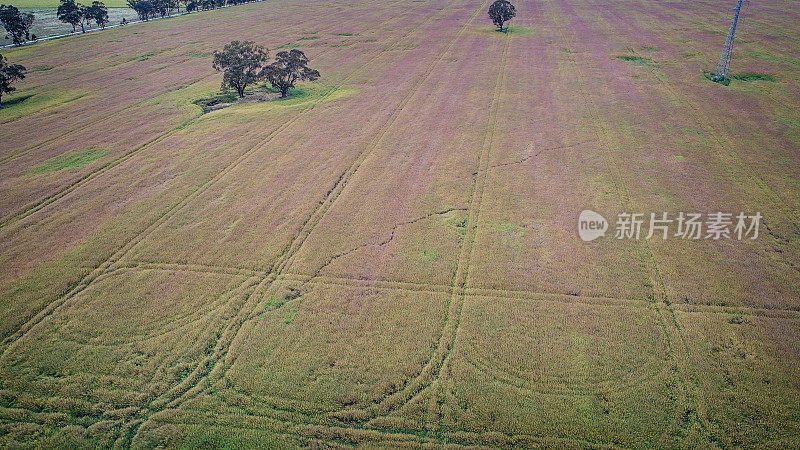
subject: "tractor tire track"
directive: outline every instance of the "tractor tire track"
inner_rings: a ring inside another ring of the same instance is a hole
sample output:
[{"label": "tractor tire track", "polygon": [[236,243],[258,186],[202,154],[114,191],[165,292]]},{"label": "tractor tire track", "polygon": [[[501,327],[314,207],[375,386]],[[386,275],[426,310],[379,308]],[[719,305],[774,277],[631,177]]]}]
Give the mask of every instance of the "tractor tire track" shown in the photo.
[{"label": "tractor tire track", "polygon": [[[316,224],[333,203],[329,199],[334,195],[338,197],[350,177],[344,177],[348,172],[352,175],[367,155],[376,146],[380,139],[373,144],[369,146],[359,154],[354,162],[339,178],[335,186],[329,190],[326,196],[308,218],[292,242],[277,259],[276,263],[266,276],[256,285],[245,303],[223,332],[213,351],[212,362],[201,364],[189,378],[194,380],[193,385],[183,387],[181,395],[173,400],[162,398],[152,404],[151,415],[156,410],[176,407],[199,391],[203,382],[208,380],[217,367],[217,363],[227,355],[233,341],[238,337],[238,333],[260,298],[260,293],[270,288],[281,271],[277,267],[286,267],[282,263],[289,259],[301,246],[293,245],[300,239],[306,240],[302,233],[316,216]],[[392,43],[341,81],[330,93],[343,85],[384,54],[397,46],[401,41],[426,25],[437,16],[431,14],[426,20],[403,36]],[[431,74],[432,68],[422,78],[406,98],[406,101],[396,107],[386,126],[379,134],[382,137],[419,85]],[[447,46],[437,59],[438,62],[451,46]]]},{"label": "tractor tire track", "polygon": [[[688,404],[682,406],[687,410],[706,410],[698,390],[696,379],[691,376],[692,367],[685,367],[689,362],[681,360],[676,353],[676,346],[668,329],[668,321],[660,305],[665,305],[671,313],[674,321],[674,313],[668,303],[665,284],[659,270],[654,254],[646,240],[643,244],[637,240],[640,250],[639,259],[647,272],[650,279],[652,305],[659,321],[659,325],[662,330],[669,354],[679,373],[679,380],[682,386],[681,391],[684,401]],[[584,83],[579,83],[582,96],[586,105],[589,115],[597,125],[596,132],[606,155],[606,164],[615,184],[621,205],[629,210],[632,203],[630,193],[622,177],[619,165],[610,148],[610,141],[602,118]],[[563,28],[559,23],[551,0],[547,3],[556,29],[558,29],[563,41],[569,48],[573,48],[571,40],[567,38]],[[582,66],[575,59],[575,55],[569,53],[567,57],[574,67],[580,79],[586,79]],[[697,424],[710,435],[710,424],[702,415],[697,417]],[[578,15],[570,6],[563,14],[575,21],[581,21]],[[675,400],[676,412],[681,409],[681,401]],[[685,347],[685,342],[681,334],[681,342]],[[673,421],[679,420],[677,414]],[[685,427],[692,423],[684,423]],[[667,427],[665,434],[669,432]]]},{"label": "tractor tire track", "polygon": [[[292,242],[278,259],[272,272],[276,277],[272,279],[263,281],[254,292],[252,296],[256,300],[245,313],[243,317],[249,316],[258,303],[257,293],[278,286],[275,282],[290,265],[293,258],[301,248],[306,239],[335,201],[341,194],[350,180],[366,158],[381,141],[404,108],[414,96],[418,89],[430,76],[436,67],[450,51],[458,40],[477,16],[486,6],[488,0],[482,3],[474,12],[449,42],[439,53],[426,72],[422,74],[404,98],[393,110],[391,115],[376,135],[358,156],[347,170],[341,174],[335,185],[328,192],[317,208],[308,218]],[[230,346],[220,349],[219,360],[225,359],[230,350]],[[185,398],[167,405],[171,408],[177,407],[189,398]],[[242,323],[236,333],[230,340],[232,342],[237,339]],[[219,378],[225,376],[225,368],[219,371]],[[226,365],[230,366],[236,361],[236,356]],[[433,19],[432,15],[429,20]]]}]

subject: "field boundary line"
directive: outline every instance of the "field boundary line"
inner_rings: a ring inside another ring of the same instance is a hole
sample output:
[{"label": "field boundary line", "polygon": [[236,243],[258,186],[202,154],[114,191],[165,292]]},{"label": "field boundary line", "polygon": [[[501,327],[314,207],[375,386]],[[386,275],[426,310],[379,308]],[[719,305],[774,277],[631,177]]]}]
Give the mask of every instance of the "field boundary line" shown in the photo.
[{"label": "field boundary line", "polygon": [[[625,297],[614,297],[602,295],[575,295],[564,292],[515,289],[475,288],[453,289],[451,285],[445,284],[414,282],[402,280],[364,278],[335,275],[317,275],[294,272],[285,272],[277,277],[276,281],[306,284],[331,285],[355,288],[374,288],[391,291],[421,292],[435,294],[462,292],[465,296],[527,301],[536,301],[566,303],[577,303],[588,306],[652,308],[652,301],[643,298]],[[171,271],[234,276],[261,276],[271,273],[265,270],[232,266],[220,266],[199,264],[163,263],[136,260],[118,263],[114,269],[106,272],[104,276],[119,270]],[[671,303],[672,308],[685,313],[708,314],[741,314],[760,317],[791,320],[800,318],[800,306],[795,308],[761,307],[744,305],[726,305],[679,303]],[[659,306],[668,306],[665,302],[659,300]]]},{"label": "field boundary line", "polygon": [[121,24],[107,25],[103,28],[91,28],[85,31],[68,33],[58,35],[42,37],[35,40],[28,40],[18,45],[10,44],[0,45],[0,49],[6,49],[28,47],[36,44],[42,42],[74,36],[81,36],[131,25],[144,24],[162,20],[200,13],[204,13],[254,3],[258,3],[270,0],[249,0],[241,3],[226,5],[207,10],[197,10],[189,12],[179,12],[165,16],[159,17],[154,17],[147,20],[139,20],[127,21],[124,26]]}]

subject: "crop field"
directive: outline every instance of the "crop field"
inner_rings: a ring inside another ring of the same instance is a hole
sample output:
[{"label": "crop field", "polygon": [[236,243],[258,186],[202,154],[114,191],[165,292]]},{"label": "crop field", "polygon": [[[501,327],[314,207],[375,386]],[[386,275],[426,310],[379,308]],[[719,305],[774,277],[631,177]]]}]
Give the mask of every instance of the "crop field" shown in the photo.
[{"label": "crop field", "polygon": [[[66,448],[519,447],[738,447],[799,448],[800,434],[800,8],[785,0],[752,0],[744,10],[734,49],[731,84],[726,86],[706,80],[702,71],[714,71],[736,2],[711,0],[519,0],[507,33],[496,32],[487,14],[489,0],[273,0],[2,50],[3,56],[29,70],[0,113],[0,447]],[[299,85],[288,99],[239,104],[205,113],[197,101],[219,93],[222,75],[212,68],[212,53],[233,40],[252,40],[271,49],[302,48],[322,77]],[[759,212],[763,217],[758,239],[579,239],[576,220],[588,208],[614,221],[618,213]]]}]

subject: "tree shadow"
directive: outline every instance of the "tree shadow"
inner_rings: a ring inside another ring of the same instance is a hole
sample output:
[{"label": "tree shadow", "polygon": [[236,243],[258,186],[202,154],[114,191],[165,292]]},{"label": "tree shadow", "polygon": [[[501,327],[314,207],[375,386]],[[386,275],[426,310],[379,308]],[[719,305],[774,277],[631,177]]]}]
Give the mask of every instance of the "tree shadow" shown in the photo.
[{"label": "tree shadow", "polygon": [[0,109],[5,109],[21,103],[30,98],[35,94],[28,94],[26,95],[19,96],[8,100],[3,100]]}]

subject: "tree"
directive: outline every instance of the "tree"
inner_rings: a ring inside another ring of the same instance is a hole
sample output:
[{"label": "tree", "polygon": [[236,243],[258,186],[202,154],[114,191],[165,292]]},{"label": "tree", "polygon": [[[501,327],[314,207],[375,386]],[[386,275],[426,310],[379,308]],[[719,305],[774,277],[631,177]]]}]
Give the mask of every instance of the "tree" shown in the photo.
[{"label": "tree", "polygon": [[136,12],[140,20],[145,21],[149,21],[150,17],[155,17],[156,10],[152,2],[147,0],[127,0],[128,6]]},{"label": "tree", "polygon": [[19,9],[13,6],[0,5],[0,22],[8,34],[11,38],[14,45],[20,45],[30,39],[30,29],[35,17],[32,13],[20,13]]},{"label": "tree", "polygon": [[177,0],[150,0],[156,12],[159,13],[162,18],[172,13],[172,12],[177,6]]},{"label": "tree", "polygon": [[496,0],[490,7],[488,13],[494,24],[498,27],[498,31],[503,31],[503,24],[514,17],[516,12],[514,6],[507,0]]},{"label": "tree", "polygon": [[109,21],[108,14],[108,10],[103,2],[97,1],[93,1],[91,5],[86,8],[86,18],[89,20],[94,20],[98,26],[103,30]]},{"label": "tree", "polygon": [[269,59],[268,49],[251,41],[232,41],[224,47],[222,51],[214,51],[213,69],[223,72],[222,90],[230,87],[236,90],[240,98],[244,97],[245,87],[261,78],[259,71]]},{"label": "tree", "polygon": [[9,65],[6,58],[0,55],[0,108],[2,108],[2,94],[12,92],[16,89],[10,85],[18,80],[24,79],[26,70],[24,66],[17,64]]},{"label": "tree", "polygon": [[295,82],[301,80],[314,81],[320,77],[320,73],[316,70],[312,69],[307,66],[309,60],[302,51],[293,48],[290,52],[283,51],[276,53],[276,61],[265,67],[260,74],[275,88],[280,90],[281,94],[281,98],[286,98],[289,89],[294,87]]},{"label": "tree", "polygon": [[57,10],[57,16],[59,20],[72,26],[73,30],[73,33],[76,32],[77,25],[83,23],[83,14],[84,12],[82,6],[78,4],[73,0],[61,0]]}]

